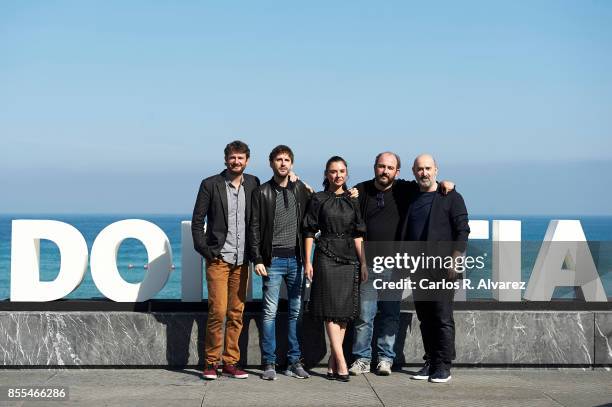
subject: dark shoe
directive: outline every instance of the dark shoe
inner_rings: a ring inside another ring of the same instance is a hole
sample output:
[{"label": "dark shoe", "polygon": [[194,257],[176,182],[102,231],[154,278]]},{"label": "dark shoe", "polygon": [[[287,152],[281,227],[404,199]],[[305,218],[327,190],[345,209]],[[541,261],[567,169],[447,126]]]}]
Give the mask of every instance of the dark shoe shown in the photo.
[{"label": "dark shoe", "polygon": [[328,368],[326,376],[327,381],[328,380],[336,380],[336,373],[334,373],[332,366],[333,365],[332,361],[332,356],[330,356],[328,360]]},{"label": "dark shoe", "polygon": [[263,370],[263,372],[261,378],[265,380],[276,380],[277,378],[275,366],[275,364],[265,364]]},{"label": "dark shoe", "polygon": [[218,378],[217,369],[217,365],[213,364],[207,364],[204,370],[203,371],[202,377],[207,380],[213,380]]},{"label": "dark shoe", "polygon": [[429,379],[431,367],[430,361],[426,360],[424,365],[415,375],[411,376],[411,379],[418,380],[425,380]]},{"label": "dark shoe", "polygon": [[450,370],[443,367],[439,367],[438,369],[437,367],[429,377],[429,381],[433,383],[444,383],[448,382],[451,378]]},{"label": "dark shoe", "polygon": [[248,373],[242,370],[236,365],[224,365],[222,371],[222,375],[228,377],[230,377],[238,379],[244,379],[248,378]]},{"label": "dark shoe", "polygon": [[285,370],[285,375],[293,377],[300,379],[306,379],[310,377],[310,376],[306,371],[303,366],[303,364],[299,361],[298,361],[289,365],[286,371]]},{"label": "dark shoe", "polygon": [[336,374],[336,380],[342,382],[348,382],[350,381],[350,377],[349,374],[344,375]]}]

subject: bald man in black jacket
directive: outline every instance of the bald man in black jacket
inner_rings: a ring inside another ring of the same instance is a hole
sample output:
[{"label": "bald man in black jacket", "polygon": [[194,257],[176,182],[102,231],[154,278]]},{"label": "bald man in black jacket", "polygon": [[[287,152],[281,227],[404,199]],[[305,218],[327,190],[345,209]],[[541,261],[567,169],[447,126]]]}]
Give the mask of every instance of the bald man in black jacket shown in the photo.
[{"label": "bald man in black jacket", "polygon": [[[462,196],[454,190],[445,195],[436,180],[438,170],[436,162],[430,154],[418,155],[414,162],[413,171],[420,190],[412,199],[405,217],[403,232],[403,240],[413,242],[425,242],[423,246],[428,255],[460,257],[465,252],[469,233],[468,213]],[[453,316],[453,307],[454,289],[425,289],[420,285],[420,281],[435,282],[455,281],[457,277],[456,270],[452,269],[420,270],[414,275],[417,285],[413,292],[416,313],[419,320],[425,353],[425,366],[411,378],[418,380],[428,380],[435,383],[444,383],[451,379],[450,369],[452,361],[455,357],[455,326]]]}]

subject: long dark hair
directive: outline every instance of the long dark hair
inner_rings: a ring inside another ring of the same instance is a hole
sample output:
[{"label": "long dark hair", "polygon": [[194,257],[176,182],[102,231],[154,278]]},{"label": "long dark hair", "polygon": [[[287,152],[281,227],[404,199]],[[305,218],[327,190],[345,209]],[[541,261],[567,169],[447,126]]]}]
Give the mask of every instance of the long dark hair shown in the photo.
[{"label": "long dark hair", "polygon": [[347,175],[345,178],[345,182],[342,187],[343,187],[344,191],[345,191],[349,190],[346,184],[346,179],[348,176],[348,166],[346,162],[342,157],[338,156],[332,156],[332,157],[328,159],[325,169],[324,174],[323,186],[326,191],[329,188],[330,184],[329,180],[327,178],[327,172],[331,164],[335,162],[342,162],[345,166],[347,169]]}]

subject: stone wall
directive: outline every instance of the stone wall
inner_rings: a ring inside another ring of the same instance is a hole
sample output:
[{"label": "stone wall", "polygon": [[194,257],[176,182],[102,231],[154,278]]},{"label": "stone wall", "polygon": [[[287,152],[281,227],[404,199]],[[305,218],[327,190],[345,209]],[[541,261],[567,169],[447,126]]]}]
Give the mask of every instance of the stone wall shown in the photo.
[{"label": "stone wall", "polygon": [[[186,312],[73,311],[0,311],[0,361],[3,366],[159,366],[177,367],[203,365],[204,361],[203,346],[205,333],[206,313]],[[457,359],[454,363],[469,365],[513,365],[520,366],[543,365],[593,366],[612,365],[612,311],[498,311],[455,311]],[[401,327],[396,343],[396,364],[421,364],[423,351],[415,312],[403,310],[401,314]],[[322,324],[315,323],[306,315],[302,326],[304,359],[308,366],[327,363],[328,350]],[[260,364],[259,334],[261,327],[259,312],[245,312],[243,332],[240,339],[243,365],[255,366]],[[279,313],[277,320],[277,340],[279,364],[283,364],[286,347],[286,313]],[[350,359],[351,328],[344,343],[347,355]]]}]

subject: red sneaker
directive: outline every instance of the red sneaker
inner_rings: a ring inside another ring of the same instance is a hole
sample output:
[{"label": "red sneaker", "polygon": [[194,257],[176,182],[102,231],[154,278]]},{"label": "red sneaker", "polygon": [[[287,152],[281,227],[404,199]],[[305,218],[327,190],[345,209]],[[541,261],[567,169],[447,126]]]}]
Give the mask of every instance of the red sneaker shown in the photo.
[{"label": "red sneaker", "polygon": [[248,378],[248,373],[242,370],[236,365],[224,365],[222,371],[222,375],[225,376],[240,379],[244,379]]},{"label": "red sneaker", "polygon": [[213,364],[207,364],[205,369],[203,371],[203,378],[209,380],[213,380],[218,378],[217,369],[217,365]]}]

